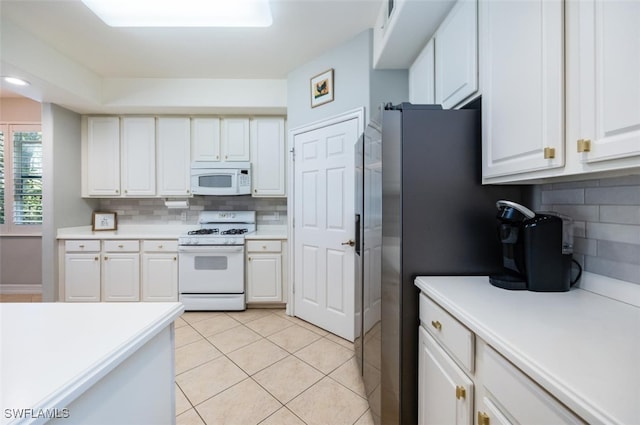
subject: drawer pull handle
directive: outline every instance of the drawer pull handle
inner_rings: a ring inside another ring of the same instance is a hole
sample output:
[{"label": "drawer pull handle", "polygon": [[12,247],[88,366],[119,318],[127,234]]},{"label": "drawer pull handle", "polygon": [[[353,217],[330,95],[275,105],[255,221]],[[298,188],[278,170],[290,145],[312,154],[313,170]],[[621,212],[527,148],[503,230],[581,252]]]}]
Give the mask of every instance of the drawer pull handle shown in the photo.
[{"label": "drawer pull handle", "polygon": [[464,387],[460,386],[456,386],[456,397],[458,400],[463,399],[465,399],[466,395],[466,391]]},{"label": "drawer pull handle", "polygon": [[99,258],[97,256],[93,258],[95,259],[93,260],[98,261]]},{"label": "drawer pull handle", "polygon": [[554,159],[555,157],[555,148],[551,147],[545,147],[543,151],[544,160],[545,159]]},{"label": "drawer pull handle", "polygon": [[124,246],[121,244],[117,246],[119,247],[117,248],[121,248],[121,250]]},{"label": "drawer pull handle", "polygon": [[176,261],[177,261],[177,257],[173,257],[173,260]]},{"label": "drawer pull handle", "polygon": [[83,248],[86,246],[82,244],[78,246],[80,247],[78,248]]},{"label": "drawer pull handle", "polygon": [[431,324],[434,328],[440,331],[442,328],[442,324],[438,321],[432,321]]},{"label": "drawer pull handle", "polygon": [[158,245],[158,249],[162,249],[163,247],[163,245]]},{"label": "drawer pull handle", "polygon": [[477,420],[478,425],[490,425],[490,418],[486,413],[482,412],[478,412],[478,422]]},{"label": "drawer pull handle", "polygon": [[106,257],[105,255],[104,260],[107,261],[108,259],[107,255]]},{"label": "drawer pull handle", "polygon": [[587,139],[579,139],[577,142],[577,152],[579,153],[590,152],[591,150],[591,140]]}]

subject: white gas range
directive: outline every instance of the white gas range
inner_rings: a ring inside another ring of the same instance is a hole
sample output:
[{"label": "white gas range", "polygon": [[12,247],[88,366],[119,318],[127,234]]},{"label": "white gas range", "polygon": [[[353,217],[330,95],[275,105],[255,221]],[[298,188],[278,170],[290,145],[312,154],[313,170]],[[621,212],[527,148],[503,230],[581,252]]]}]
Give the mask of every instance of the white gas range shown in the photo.
[{"label": "white gas range", "polygon": [[188,232],[179,237],[179,298],[187,311],[202,310],[214,311],[223,310],[244,310],[246,306],[245,300],[244,257],[244,235],[256,232],[255,211],[202,211],[198,217],[199,228]]}]

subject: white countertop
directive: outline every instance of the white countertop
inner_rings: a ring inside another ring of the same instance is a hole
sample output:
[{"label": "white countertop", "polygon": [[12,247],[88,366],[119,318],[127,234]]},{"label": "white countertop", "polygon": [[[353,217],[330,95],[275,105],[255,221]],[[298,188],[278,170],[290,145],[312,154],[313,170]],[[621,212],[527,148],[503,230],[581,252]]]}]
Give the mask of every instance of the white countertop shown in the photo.
[{"label": "white countertop", "polygon": [[540,293],[525,291],[509,291],[492,286],[486,277],[418,277],[415,284],[433,300],[456,317],[467,327],[589,423],[606,423],[635,424],[640,422],[640,308],[581,289],[575,289],[562,293]]},{"label": "white countertop", "polygon": [[[198,227],[198,224],[178,225],[159,224],[133,225],[120,225],[116,231],[92,231],[90,226],[83,226],[63,228],[58,229],[57,234],[57,239],[150,239],[173,239],[177,240],[180,235],[185,233]],[[246,239],[287,239],[287,226],[275,225],[258,226],[256,233],[246,235]]]},{"label": "white countertop", "polygon": [[8,423],[12,418],[5,418],[4,409],[64,409],[88,388],[113,369],[178,317],[184,310],[182,303],[1,303],[0,308],[1,327],[0,374],[0,404],[3,412],[0,423]]},{"label": "white countertop", "polygon": [[170,225],[166,224],[148,225],[120,225],[116,231],[92,231],[90,226],[83,226],[63,228],[58,229],[57,234],[57,239],[173,239],[177,240],[180,235],[197,227],[197,225]]},{"label": "white countertop", "polygon": [[244,239],[287,239],[288,235],[287,226],[267,225],[258,226],[256,232],[246,235]]}]

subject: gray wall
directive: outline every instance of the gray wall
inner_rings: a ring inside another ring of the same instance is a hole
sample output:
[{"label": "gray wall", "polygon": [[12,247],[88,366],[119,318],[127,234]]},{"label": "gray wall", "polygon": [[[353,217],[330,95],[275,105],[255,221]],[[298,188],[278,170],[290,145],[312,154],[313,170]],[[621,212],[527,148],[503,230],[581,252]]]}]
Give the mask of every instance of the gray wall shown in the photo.
[{"label": "gray wall", "polygon": [[[372,30],[366,30],[347,42],[329,51],[323,55],[297,68],[288,75],[287,91],[288,127],[292,129],[329,118],[360,107],[365,107],[365,123],[371,118],[371,111],[375,111],[380,102],[396,102],[408,100],[408,71],[372,71],[372,49],[373,37]],[[312,108],[310,93],[310,78],[331,68],[334,68],[334,82],[335,86],[334,101]]]},{"label": "gray wall", "polygon": [[574,258],[582,264],[586,271],[640,284],[640,174],[624,177],[539,185],[535,187],[534,209],[544,211],[556,211],[574,218]]},{"label": "gray wall", "polygon": [[[41,241],[41,236],[28,237],[24,236],[15,237],[9,236],[2,236],[0,240],[0,287],[3,291],[21,293],[39,293],[41,289],[42,276],[41,260],[42,262]],[[19,288],[13,285],[19,285],[24,288]]]},{"label": "gray wall", "polygon": [[58,228],[91,224],[91,213],[96,200],[86,200],[81,198],[81,116],[76,113],[53,104],[43,104],[42,115],[43,143],[43,219],[42,242],[42,269],[43,301],[54,301],[58,299],[58,273],[56,232]]}]

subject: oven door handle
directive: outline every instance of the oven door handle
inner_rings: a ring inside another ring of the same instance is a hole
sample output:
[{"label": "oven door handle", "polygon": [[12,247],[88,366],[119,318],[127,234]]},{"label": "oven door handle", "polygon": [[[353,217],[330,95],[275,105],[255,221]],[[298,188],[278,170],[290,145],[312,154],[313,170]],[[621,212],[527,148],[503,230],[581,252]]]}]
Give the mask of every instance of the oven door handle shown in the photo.
[{"label": "oven door handle", "polygon": [[244,245],[221,245],[213,246],[209,245],[205,246],[186,246],[182,245],[178,247],[178,251],[182,253],[240,253],[244,251]]}]

